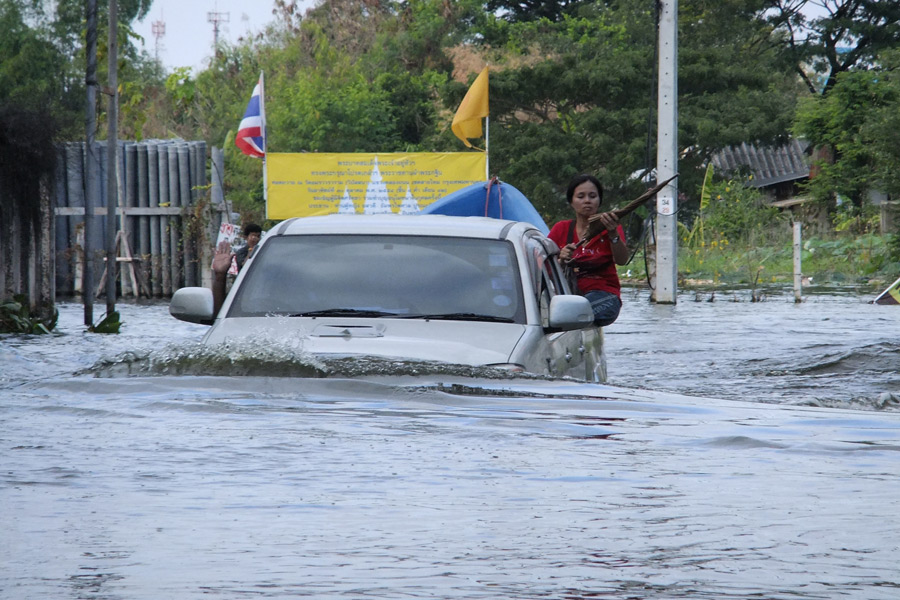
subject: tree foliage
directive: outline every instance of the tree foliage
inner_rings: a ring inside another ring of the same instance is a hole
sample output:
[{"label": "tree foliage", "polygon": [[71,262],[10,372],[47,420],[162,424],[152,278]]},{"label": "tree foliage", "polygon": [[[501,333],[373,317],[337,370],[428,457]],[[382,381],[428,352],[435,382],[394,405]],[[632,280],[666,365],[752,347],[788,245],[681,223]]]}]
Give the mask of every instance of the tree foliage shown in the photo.
[{"label": "tree foliage", "polygon": [[[77,139],[83,135],[85,91],[85,2],[81,0],[60,0],[51,3],[40,0],[0,0],[0,26],[4,34],[0,38],[0,102],[15,102],[21,106],[43,110],[53,115],[53,121],[59,125],[59,136],[64,139]],[[149,62],[138,50],[134,42],[138,39],[129,25],[149,12],[151,0],[118,0],[119,29],[119,74],[125,90],[126,118],[129,100],[134,106],[144,99],[138,87],[159,79],[162,72],[157,64]],[[98,82],[106,79],[108,24],[108,0],[98,0]],[[98,113],[102,119],[103,111],[98,103]]]},{"label": "tree foliage", "polygon": [[558,21],[566,14],[570,14],[581,5],[587,4],[586,0],[523,0],[519,1],[499,0],[489,0],[486,4],[486,8],[490,12],[499,14],[504,20],[525,22],[546,19],[552,21]]},{"label": "tree foliage", "polygon": [[767,204],[762,193],[755,188],[745,185],[745,181],[730,179],[712,183],[710,187],[710,198],[708,206],[703,215],[705,231],[720,243],[733,244],[737,242],[747,245],[757,243],[766,238],[769,232],[782,229],[775,225],[785,217],[777,209]]},{"label": "tree foliage", "polygon": [[810,92],[825,95],[837,84],[838,76],[842,73],[861,68],[867,68],[877,63],[882,52],[897,47],[900,42],[900,3],[886,0],[772,0],[768,18],[779,37],[787,63],[806,84]]},{"label": "tree foliage", "polygon": [[[48,130],[55,134],[56,130],[51,123],[61,127],[75,124],[82,100],[72,93],[72,88],[80,89],[78,83],[71,75],[68,68],[69,58],[55,45],[50,29],[45,26],[29,24],[39,22],[41,14],[38,5],[22,0],[4,0],[0,5],[0,29],[3,33],[0,37],[0,104],[7,118],[13,118],[20,123],[27,119],[23,113],[42,114],[45,130],[36,133],[42,136]],[[65,132],[74,134],[74,128],[68,127]]]},{"label": "tree foliage", "polygon": [[[167,128],[184,136],[191,130],[216,145],[233,134],[259,71],[265,71],[269,150],[278,152],[427,151],[462,150],[448,125],[473,76],[488,62],[491,66],[491,171],[522,190],[551,221],[568,212],[561,193],[571,175],[586,171],[597,173],[607,185],[610,203],[630,199],[644,186],[630,175],[655,163],[656,3],[650,0],[623,0],[599,2],[486,2],[478,0],[335,0],[301,13],[293,2],[276,1],[278,20],[263,35],[233,47],[222,47],[208,69],[194,76],[181,72],[166,92],[173,109]],[[686,149],[680,186],[698,186],[702,174],[690,174],[716,149],[745,141],[771,142],[788,132],[797,88],[790,74],[778,69],[777,46],[770,42],[771,27],[762,18],[760,0],[681,0],[680,145]],[[236,170],[231,161],[251,160],[229,154],[229,172]]]},{"label": "tree foliage", "polygon": [[[293,0],[273,0],[275,20],[266,30],[233,45],[222,44],[204,70],[164,73],[159,64],[137,50],[129,23],[148,14],[151,0],[120,0],[120,136],[130,138],[177,136],[226,147],[226,193],[256,218],[263,213],[260,162],[237,153],[232,140],[259,72],[264,72],[270,152],[463,151],[449,127],[453,114],[475,75],[488,63],[491,73],[490,170],[525,193],[549,221],[568,215],[562,191],[571,175],[587,171],[600,176],[607,190],[607,204],[615,206],[634,197],[645,186],[632,175],[655,165],[657,4],[656,0],[542,1],[460,0],[329,0],[303,12]],[[770,144],[782,141],[792,128],[796,103],[806,87],[837,94],[831,104],[804,103],[796,130],[815,143],[835,141],[841,163],[819,180],[855,198],[878,182],[897,190],[898,150],[893,75],[884,50],[898,41],[899,3],[861,0],[679,0],[679,189],[687,195],[681,209],[686,218],[697,204],[706,160],[716,150],[743,142]],[[23,96],[52,98],[54,113],[75,139],[83,125],[83,0],[0,0],[0,99]],[[105,33],[99,32],[100,78],[105,78]],[[850,173],[867,172],[867,181],[851,181]],[[99,0],[102,30],[107,1]]]},{"label": "tree foliage", "polygon": [[[570,177],[579,172],[596,172],[611,190],[611,203],[631,198],[642,185],[630,178],[631,174],[655,165],[656,86],[656,3],[637,0],[585,4],[556,22],[547,19],[518,22],[490,28],[484,38],[503,43],[503,49],[493,47],[488,55],[499,62],[491,84],[492,122],[492,165],[503,178],[518,183],[544,214],[556,219],[566,212],[562,191]],[[688,189],[699,188],[702,172],[692,173],[711,153],[723,147],[745,141],[773,142],[784,136],[789,128],[797,86],[776,66],[779,56],[768,38],[771,28],[759,17],[760,3],[746,0],[689,0],[680,2],[679,33],[679,146],[685,149],[679,186]]]},{"label": "tree foliage", "polygon": [[829,200],[836,194],[849,200],[859,208],[869,191],[884,191],[900,195],[900,176],[897,171],[900,164],[900,51],[883,53],[882,64],[876,68],[839,73],[828,95],[806,98],[800,105],[797,116],[796,131],[816,145],[832,149],[833,155],[815,164],[816,174],[809,186],[811,193],[822,200]]}]

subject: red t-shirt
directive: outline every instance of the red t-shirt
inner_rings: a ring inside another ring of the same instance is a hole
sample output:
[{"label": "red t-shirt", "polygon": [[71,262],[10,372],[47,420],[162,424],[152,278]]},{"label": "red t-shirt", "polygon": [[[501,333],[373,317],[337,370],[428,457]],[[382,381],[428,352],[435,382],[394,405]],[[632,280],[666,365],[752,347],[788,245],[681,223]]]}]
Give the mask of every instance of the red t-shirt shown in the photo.
[{"label": "red t-shirt", "polygon": [[[594,290],[614,293],[620,297],[620,285],[608,232],[604,231],[586,244],[576,249],[572,259],[575,266],[579,290],[582,294]],[[570,227],[574,227],[574,220],[556,222],[547,236],[562,248],[568,243]],[[620,224],[617,229],[617,233],[624,243],[624,231]],[[578,243],[577,235],[573,230],[572,241]]]}]

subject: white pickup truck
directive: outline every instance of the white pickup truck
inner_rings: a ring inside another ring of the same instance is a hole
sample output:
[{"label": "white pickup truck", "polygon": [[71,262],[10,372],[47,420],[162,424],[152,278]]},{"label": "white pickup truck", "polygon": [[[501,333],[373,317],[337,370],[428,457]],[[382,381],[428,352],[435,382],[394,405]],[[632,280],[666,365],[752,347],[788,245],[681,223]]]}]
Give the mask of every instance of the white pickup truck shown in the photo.
[{"label": "white pickup truck", "polygon": [[304,350],[316,355],[370,356],[404,360],[432,361],[576,378],[602,383],[606,377],[602,331],[594,326],[589,300],[570,292],[556,259],[559,248],[532,224],[491,218],[430,215],[335,215],[285,220],[270,230],[236,279],[218,315],[214,317],[212,291],[196,287],[178,289],[170,303],[170,314],[183,321],[214,323],[202,341],[207,344],[253,338],[264,331],[297,338]]}]

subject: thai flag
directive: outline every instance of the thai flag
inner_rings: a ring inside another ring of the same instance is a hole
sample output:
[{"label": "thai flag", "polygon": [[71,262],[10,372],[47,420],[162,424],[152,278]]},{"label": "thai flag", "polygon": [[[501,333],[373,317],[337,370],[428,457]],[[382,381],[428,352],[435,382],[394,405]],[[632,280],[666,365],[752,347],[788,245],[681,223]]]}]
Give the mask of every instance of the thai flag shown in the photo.
[{"label": "thai flag", "polygon": [[246,155],[261,158],[265,157],[265,117],[263,95],[263,77],[260,73],[260,79],[255,87],[239,127],[235,141],[237,147]]}]

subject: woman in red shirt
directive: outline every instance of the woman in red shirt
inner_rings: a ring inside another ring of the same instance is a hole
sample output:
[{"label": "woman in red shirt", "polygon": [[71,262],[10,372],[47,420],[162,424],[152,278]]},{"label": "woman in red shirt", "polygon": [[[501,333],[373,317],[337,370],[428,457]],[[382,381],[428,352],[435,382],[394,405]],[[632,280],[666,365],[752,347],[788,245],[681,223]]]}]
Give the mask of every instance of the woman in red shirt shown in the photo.
[{"label": "woman in red shirt", "polygon": [[602,185],[596,177],[588,174],[581,174],[572,179],[567,189],[567,200],[575,212],[575,219],[557,222],[547,235],[561,248],[559,256],[560,262],[574,269],[578,283],[578,291],[590,300],[595,316],[594,325],[599,326],[611,325],[617,318],[621,307],[620,284],[615,266],[627,264],[629,257],[623,230],[613,212],[600,213],[599,219],[606,230],[579,247],[576,243],[583,238],[588,230],[590,216],[597,214],[602,201]]}]

